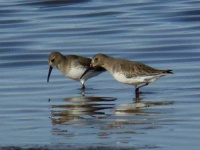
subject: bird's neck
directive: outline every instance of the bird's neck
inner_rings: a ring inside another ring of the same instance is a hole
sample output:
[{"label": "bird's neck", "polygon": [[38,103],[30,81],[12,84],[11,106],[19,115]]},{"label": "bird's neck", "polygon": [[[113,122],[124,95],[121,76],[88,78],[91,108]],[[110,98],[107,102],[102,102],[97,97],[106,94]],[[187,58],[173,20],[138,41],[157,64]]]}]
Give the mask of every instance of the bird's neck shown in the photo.
[{"label": "bird's neck", "polygon": [[62,73],[66,72],[67,66],[66,68],[67,65],[66,64],[68,63],[67,59],[65,60],[64,56],[63,58],[62,56],[61,61],[59,61],[57,65],[57,69],[61,71]]},{"label": "bird's neck", "polygon": [[102,67],[109,71],[110,69],[111,63],[113,63],[114,59],[115,58],[109,56],[105,58],[104,61],[104,65]]}]

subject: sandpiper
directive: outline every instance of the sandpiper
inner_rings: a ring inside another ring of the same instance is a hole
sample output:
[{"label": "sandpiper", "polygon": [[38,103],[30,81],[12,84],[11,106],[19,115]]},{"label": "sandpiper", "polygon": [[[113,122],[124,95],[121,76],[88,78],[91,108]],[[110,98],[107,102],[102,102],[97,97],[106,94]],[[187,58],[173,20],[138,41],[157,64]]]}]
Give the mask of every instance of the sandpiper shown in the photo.
[{"label": "sandpiper", "polygon": [[99,74],[105,71],[105,69],[101,67],[99,67],[91,69],[85,73],[84,77],[80,78],[85,71],[89,68],[91,63],[91,60],[92,59],[81,56],[73,55],[67,55],[65,56],[63,55],[59,52],[53,52],[49,55],[48,60],[49,66],[49,70],[47,78],[47,82],[49,82],[50,75],[53,68],[55,66],[67,77],[77,81],[80,81],[82,85],[82,89],[85,89],[85,81],[88,79],[98,75]]},{"label": "sandpiper", "polygon": [[135,85],[135,93],[137,97],[139,94],[139,88],[140,88],[149,84],[155,81],[162,76],[163,76],[167,74],[172,74],[172,70],[161,70],[153,68],[140,62],[127,60],[124,59],[116,58],[103,54],[97,54],[93,56],[91,63],[91,67],[87,69],[83,75],[82,76],[83,79],[85,75],[90,69],[98,67],[102,67],[109,71],[116,80],[122,83],[128,84]]}]

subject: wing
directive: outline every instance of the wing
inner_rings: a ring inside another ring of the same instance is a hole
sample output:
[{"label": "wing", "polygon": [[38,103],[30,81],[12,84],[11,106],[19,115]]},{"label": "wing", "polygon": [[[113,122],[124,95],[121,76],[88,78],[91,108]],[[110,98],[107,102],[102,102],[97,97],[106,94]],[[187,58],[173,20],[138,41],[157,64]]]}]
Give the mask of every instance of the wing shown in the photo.
[{"label": "wing", "polygon": [[89,58],[84,57],[80,56],[79,55],[77,59],[80,64],[86,67],[90,67],[91,59]]},{"label": "wing", "polygon": [[158,70],[142,63],[138,62],[129,61],[129,62],[125,64],[125,63],[120,64],[121,71],[122,69],[125,74],[127,78],[130,78],[138,76],[144,76],[153,75],[157,75],[162,73],[162,70]]}]

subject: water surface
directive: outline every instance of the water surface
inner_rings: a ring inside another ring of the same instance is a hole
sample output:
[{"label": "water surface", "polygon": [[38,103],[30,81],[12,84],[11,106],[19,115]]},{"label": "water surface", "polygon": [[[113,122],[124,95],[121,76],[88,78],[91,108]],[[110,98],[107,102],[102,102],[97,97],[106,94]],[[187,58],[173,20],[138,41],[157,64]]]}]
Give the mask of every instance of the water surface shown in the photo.
[{"label": "water surface", "polygon": [[[196,1],[176,0],[159,1],[149,0],[139,1],[117,0],[113,1],[97,0],[65,0],[61,1],[51,0],[37,0],[33,1],[17,0],[10,2],[2,0],[0,8],[0,65],[1,69],[0,92],[0,144],[1,148],[5,147],[38,148],[60,149],[67,148],[99,148],[156,149],[199,149],[200,129],[199,131],[200,121],[199,103],[200,59],[200,24],[200,2]],[[50,82],[46,83],[48,68],[47,60],[48,54],[53,51],[59,51],[64,54],[75,54],[90,57],[97,53],[104,53],[117,57],[139,61],[160,69],[173,69],[174,74],[163,77],[154,83],[142,89],[141,99],[140,103],[135,103],[134,87],[119,83],[107,72],[86,82],[86,91],[83,97],[80,83],[66,78],[56,69],[52,71]]]}]

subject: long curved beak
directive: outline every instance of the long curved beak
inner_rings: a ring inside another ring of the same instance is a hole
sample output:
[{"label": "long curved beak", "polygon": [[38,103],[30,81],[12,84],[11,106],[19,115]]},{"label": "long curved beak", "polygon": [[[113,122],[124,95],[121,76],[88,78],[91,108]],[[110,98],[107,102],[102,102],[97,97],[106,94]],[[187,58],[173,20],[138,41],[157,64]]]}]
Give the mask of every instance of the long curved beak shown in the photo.
[{"label": "long curved beak", "polygon": [[53,68],[52,66],[49,66],[49,70],[47,78],[47,82],[49,82],[49,77],[50,79],[51,72]]}]

